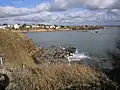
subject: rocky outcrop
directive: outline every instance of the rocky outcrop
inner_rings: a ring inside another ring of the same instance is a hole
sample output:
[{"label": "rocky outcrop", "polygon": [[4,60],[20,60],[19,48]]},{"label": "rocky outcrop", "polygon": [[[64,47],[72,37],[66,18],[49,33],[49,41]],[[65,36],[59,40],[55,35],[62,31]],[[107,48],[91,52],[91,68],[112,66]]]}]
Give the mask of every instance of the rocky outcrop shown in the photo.
[{"label": "rocky outcrop", "polygon": [[64,49],[57,47],[53,47],[55,46],[47,48],[42,48],[32,56],[34,60],[37,64],[44,63],[55,63],[53,64],[58,63],[67,63],[67,59],[65,57],[67,53]]}]

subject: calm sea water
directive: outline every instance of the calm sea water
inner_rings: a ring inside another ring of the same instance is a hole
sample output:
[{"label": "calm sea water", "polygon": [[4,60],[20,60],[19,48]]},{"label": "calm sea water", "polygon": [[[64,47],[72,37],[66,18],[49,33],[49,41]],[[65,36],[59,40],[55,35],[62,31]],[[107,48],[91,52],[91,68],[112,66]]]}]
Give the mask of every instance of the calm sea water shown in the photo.
[{"label": "calm sea water", "polygon": [[87,32],[75,31],[71,31],[67,32],[69,31],[52,32],[38,32],[26,33],[28,37],[29,37],[38,45],[44,47],[48,47],[52,45],[59,46],[74,46],[80,50],[82,52],[86,52],[90,54],[90,55],[94,55],[97,56],[95,55],[103,56],[105,55],[107,51],[115,51],[116,49],[116,41],[120,39],[120,28],[110,28],[108,29],[99,29],[100,33]]}]

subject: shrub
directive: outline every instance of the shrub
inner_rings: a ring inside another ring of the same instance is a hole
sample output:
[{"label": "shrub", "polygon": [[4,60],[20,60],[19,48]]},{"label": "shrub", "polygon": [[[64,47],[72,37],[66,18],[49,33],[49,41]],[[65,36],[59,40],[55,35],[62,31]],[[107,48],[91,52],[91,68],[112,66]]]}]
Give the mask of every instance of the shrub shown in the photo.
[{"label": "shrub", "polygon": [[103,90],[100,88],[105,88],[111,86],[115,86],[109,83],[111,83],[107,77],[101,72],[100,71],[96,71],[93,69],[87,66],[74,64],[74,65],[61,64],[57,65],[59,64],[54,65],[42,64],[41,65],[34,68],[15,69],[12,73],[13,79],[13,83],[16,85],[10,85],[12,86],[8,88],[11,88],[13,90],[93,90],[95,88],[101,90]]}]

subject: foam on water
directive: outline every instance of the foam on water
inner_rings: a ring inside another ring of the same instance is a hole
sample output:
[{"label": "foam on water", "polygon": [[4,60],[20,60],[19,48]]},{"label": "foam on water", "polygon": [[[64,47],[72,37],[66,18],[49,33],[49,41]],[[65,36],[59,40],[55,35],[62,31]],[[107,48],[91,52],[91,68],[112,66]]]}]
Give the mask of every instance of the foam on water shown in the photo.
[{"label": "foam on water", "polygon": [[75,53],[70,53],[70,55],[67,55],[66,58],[67,58],[69,62],[76,61],[80,61],[84,59],[90,59],[90,57],[84,53],[83,52],[81,53],[80,54],[79,49],[76,49]]}]

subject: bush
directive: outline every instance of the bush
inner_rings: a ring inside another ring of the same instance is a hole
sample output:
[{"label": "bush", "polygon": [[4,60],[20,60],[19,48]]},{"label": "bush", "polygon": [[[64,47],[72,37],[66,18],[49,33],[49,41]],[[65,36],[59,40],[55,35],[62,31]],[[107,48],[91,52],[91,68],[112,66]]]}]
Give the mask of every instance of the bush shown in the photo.
[{"label": "bush", "polygon": [[74,65],[61,64],[57,65],[58,64],[54,65],[42,64],[40,66],[33,68],[27,68],[21,69],[21,68],[13,70],[12,73],[13,78],[11,87],[10,85],[9,88],[9,89],[16,90],[93,90],[95,88],[101,90],[102,86],[104,87],[102,88],[110,87],[108,86],[113,86],[109,80],[103,73],[99,71],[95,71],[95,70],[87,66],[74,64]]}]

